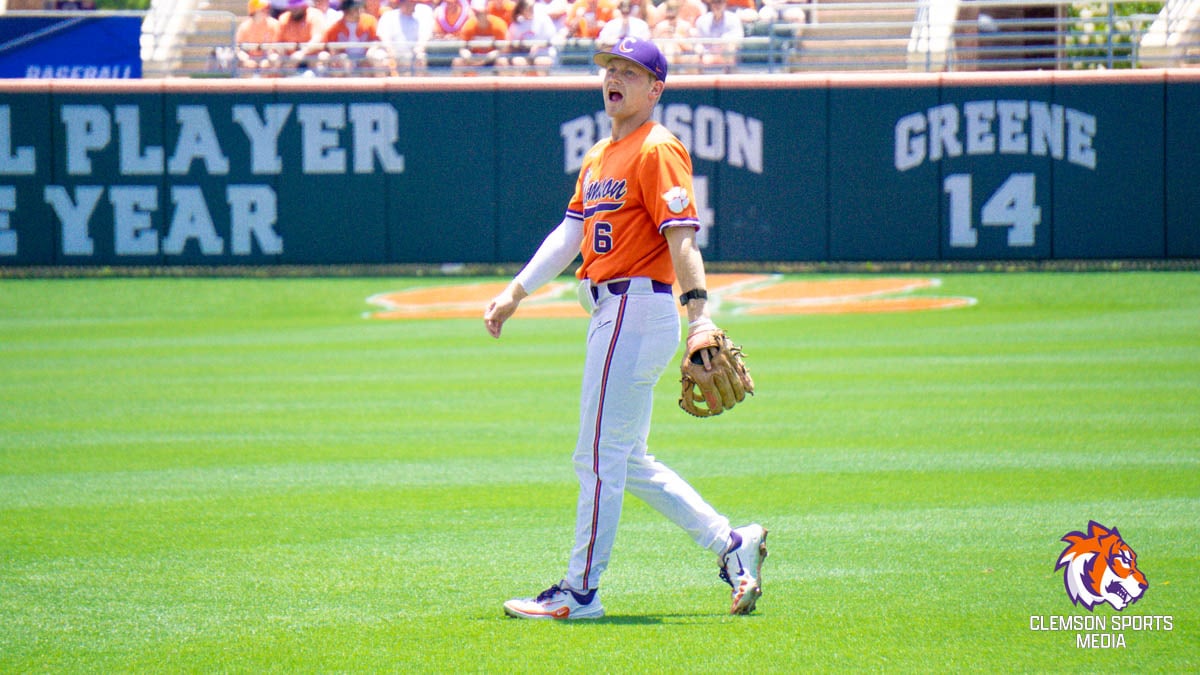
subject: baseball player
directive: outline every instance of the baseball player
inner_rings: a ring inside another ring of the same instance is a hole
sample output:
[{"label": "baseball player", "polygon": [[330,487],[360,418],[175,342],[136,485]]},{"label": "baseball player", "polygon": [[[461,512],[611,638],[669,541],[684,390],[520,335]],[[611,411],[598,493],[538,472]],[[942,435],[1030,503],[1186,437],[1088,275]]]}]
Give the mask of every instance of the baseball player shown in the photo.
[{"label": "baseball player", "polygon": [[731,614],[751,613],[761,592],[760,577],[767,531],[756,523],[736,529],[675,472],[647,453],[654,385],[674,355],[680,340],[680,322],[671,287],[677,278],[684,292],[678,300],[687,307],[689,335],[716,329],[707,311],[704,263],[694,238],[699,225],[694,199],[691,158],[681,142],[650,117],[665,87],[667,60],[653,42],[628,37],[593,59],[604,71],[602,91],[606,114],[612,119],[611,137],[600,141],[587,153],[563,220],[545,239],[513,281],[487,305],[484,314],[485,329],[496,338],[523,298],[557,276],[582,252],[580,297],[591,310],[580,410],[581,422],[573,459],[580,485],[574,545],[564,579],[535,597],[510,600],[503,605],[508,616],[532,619],[591,619],[605,614],[597,592],[613,546],[625,490],[642,499],[688,533],[696,543],[717,555],[721,578],[732,586]]}]

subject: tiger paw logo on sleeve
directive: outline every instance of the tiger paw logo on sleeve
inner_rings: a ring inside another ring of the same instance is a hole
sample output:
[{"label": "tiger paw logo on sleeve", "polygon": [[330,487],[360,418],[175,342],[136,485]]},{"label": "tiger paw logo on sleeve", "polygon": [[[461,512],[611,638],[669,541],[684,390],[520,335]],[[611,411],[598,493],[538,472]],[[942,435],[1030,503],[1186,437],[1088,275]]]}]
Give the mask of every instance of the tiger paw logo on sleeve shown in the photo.
[{"label": "tiger paw logo on sleeve", "polygon": [[690,201],[687,190],[681,186],[675,186],[663,194],[662,197],[667,204],[668,209],[673,213],[678,214],[683,212],[689,206]]},{"label": "tiger paw logo on sleeve", "polygon": [[1061,539],[1069,544],[1060,556],[1055,569],[1064,571],[1064,582],[1067,594],[1074,603],[1082,605],[1091,612],[1098,604],[1107,603],[1120,612],[1141,598],[1148,587],[1146,578],[1137,566],[1137,555],[1124,540],[1115,527],[1110,529],[1095,521],[1090,521],[1088,532],[1070,532]]}]

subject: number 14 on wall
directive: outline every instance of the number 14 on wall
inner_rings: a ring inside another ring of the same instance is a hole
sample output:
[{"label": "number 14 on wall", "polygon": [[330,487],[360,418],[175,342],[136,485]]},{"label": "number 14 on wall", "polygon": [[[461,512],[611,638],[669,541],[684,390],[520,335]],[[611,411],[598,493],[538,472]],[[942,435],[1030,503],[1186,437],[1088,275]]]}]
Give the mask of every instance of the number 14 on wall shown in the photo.
[{"label": "number 14 on wall", "polygon": [[[1035,191],[1036,175],[1031,173],[1014,173],[1009,176],[987,200],[980,209],[980,222],[983,227],[1008,227],[1007,245],[1011,247],[1033,247],[1035,240],[1035,227],[1041,223],[1041,208],[1037,205]],[[954,247],[973,248],[978,244],[978,231],[973,222],[972,174],[954,174],[944,177],[943,190],[949,197],[950,246]]]}]

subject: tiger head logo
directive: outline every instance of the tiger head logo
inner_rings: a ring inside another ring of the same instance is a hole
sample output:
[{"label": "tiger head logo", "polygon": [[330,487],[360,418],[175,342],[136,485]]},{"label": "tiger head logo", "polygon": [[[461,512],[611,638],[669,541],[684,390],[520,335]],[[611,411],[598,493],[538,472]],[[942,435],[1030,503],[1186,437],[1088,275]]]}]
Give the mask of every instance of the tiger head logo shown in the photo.
[{"label": "tiger head logo", "polygon": [[1080,604],[1090,611],[1097,605],[1106,602],[1119,611],[1141,598],[1148,586],[1147,580],[1137,566],[1137,555],[1125,542],[1116,528],[1110,529],[1094,521],[1090,521],[1088,533],[1070,532],[1061,539],[1069,544],[1059,558],[1055,570],[1064,569],[1064,583],[1068,595],[1075,604]]}]

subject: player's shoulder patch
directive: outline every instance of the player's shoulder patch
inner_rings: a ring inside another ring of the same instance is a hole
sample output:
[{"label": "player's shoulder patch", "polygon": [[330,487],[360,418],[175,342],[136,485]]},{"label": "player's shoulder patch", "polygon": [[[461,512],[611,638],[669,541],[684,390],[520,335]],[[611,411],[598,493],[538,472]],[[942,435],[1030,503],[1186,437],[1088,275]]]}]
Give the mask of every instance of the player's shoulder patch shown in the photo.
[{"label": "player's shoulder patch", "polygon": [[661,195],[661,196],[670,212],[677,215],[683,213],[686,208],[690,205],[690,198],[686,189],[681,186],[675,186]]}]

